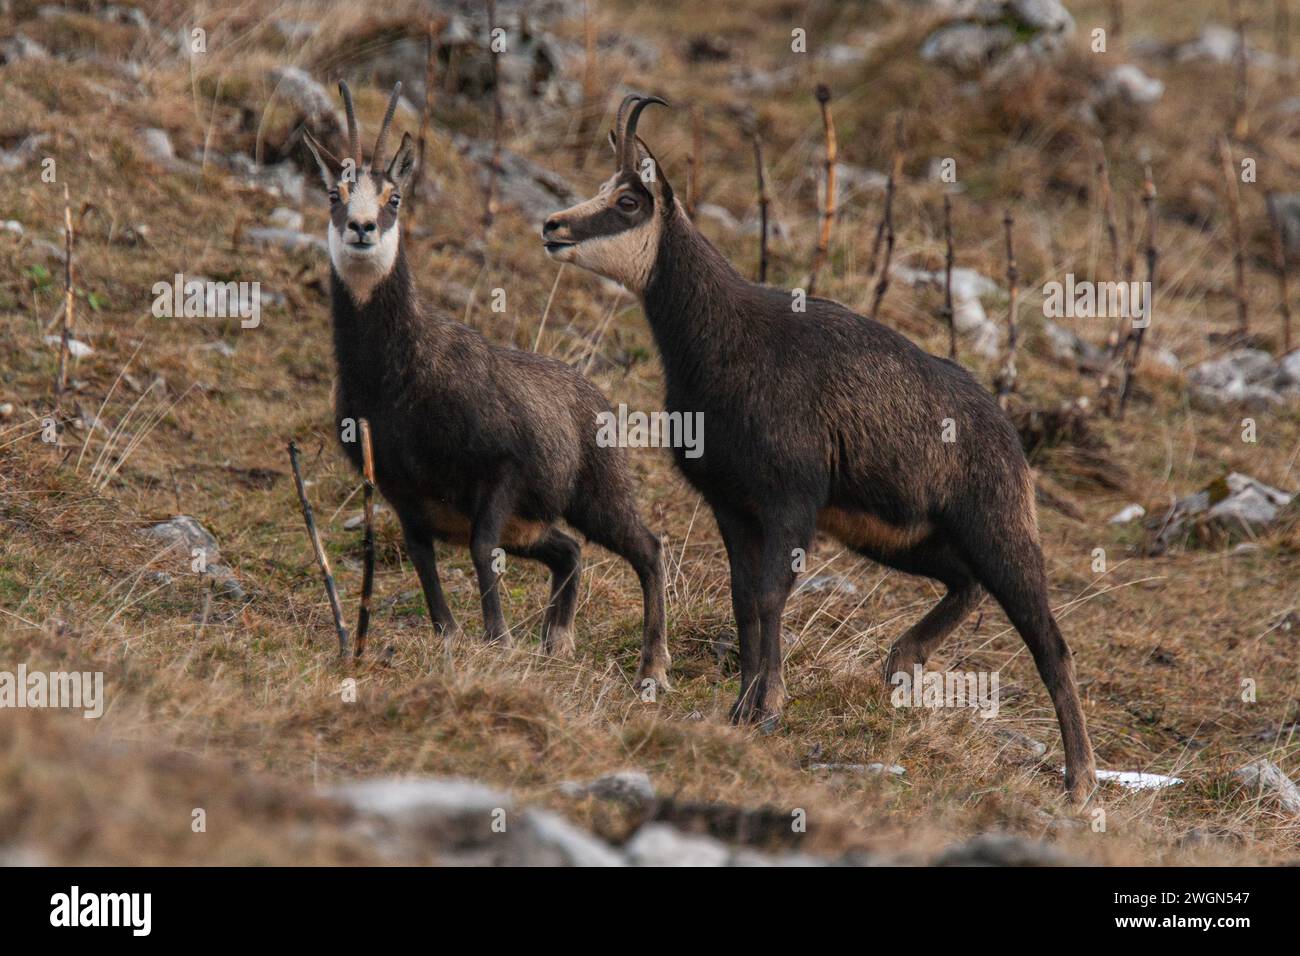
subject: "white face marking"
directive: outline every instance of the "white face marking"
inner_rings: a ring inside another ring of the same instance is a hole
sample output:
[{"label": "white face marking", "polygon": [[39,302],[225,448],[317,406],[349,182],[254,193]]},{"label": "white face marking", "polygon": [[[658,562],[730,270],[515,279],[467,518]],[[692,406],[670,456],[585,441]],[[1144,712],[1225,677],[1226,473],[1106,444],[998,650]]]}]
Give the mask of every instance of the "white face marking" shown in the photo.
[{"label": "white face marking", "polygon": [[[376,286],[391,270],[396,260],[399,238],[399,228],[396,223],[381,233],[369,233],[368,244],[359,244],[357,232],[349,228],[341,234],[332,218],[328,234],[328,244],[331,262],[358,306],[364,306],[369,300]],[[362,174],[348,192],[346,221],[362,223],[377,222],[380,210],[379,199],[370,176]]]},{"label": "white face marking", "polygon": [[[645,292],[656,259],[662,226],[662,220],[657,208],[653,214],[638,226],[607,236],[588,238],[576,244],[562,247],[548,253],[555,261],[571,263],[620,283],[639,296]],[[610,195],[619,179],[617,175],[604,183],[595,197],[564,212],[565,217],[579,218],[595,213],[608,206]],[[656,195],[656,203],[662,200]]]}]

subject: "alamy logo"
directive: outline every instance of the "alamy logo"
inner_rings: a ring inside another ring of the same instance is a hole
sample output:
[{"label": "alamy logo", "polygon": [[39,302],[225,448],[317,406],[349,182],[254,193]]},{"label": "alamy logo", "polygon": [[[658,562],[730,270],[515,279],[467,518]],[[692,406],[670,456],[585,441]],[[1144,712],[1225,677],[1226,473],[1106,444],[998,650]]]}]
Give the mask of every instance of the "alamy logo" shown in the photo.
[{"label": "alamy logo", "polygon": [[56,893],[51,898],[50,925],[56,927],[130,927],[134,936],[148,936],[151,931],[151,893],[82,893],[77,885],[73,885],[69,893]]},{"label": "alamy logo", "polygon": [[663,412],[648,413],[639,411],[629,412],[626,404],[620,402],[617,414],[611,411],[604,411],[597,414],[598,429],[595,441],[599,447],[633,447],[682,448],[686,458],[696,459],[703,455],[703,413]]},{"label": "alamy logo", "polygon": [[1130,318],[1134,328],[1144,328],[1150,325],[1152,304],[1150,282],[1095,282],[1088,280],[1076,281],[1074,273],[1067,273],[1064,282],[1047,282],[1043,288],[1043,315],[1050,318]]},{"label": "alamy logo", "polygon": [[241,328],[251,329],[260,326],[261,282],[225,282],[196,278],[186,280],[183,274],[177,273],[171,283],[163,281],[154,284],[152,292],[155,297],[152,307],[153,316],[161,318],[241,318]]},{"label": "alamy logo", "polygon": [[984,719],[995,718],[999,710],[999,672],[927,672],[919,665],[914,665],[912,673],[898,671],[890,676],[890,684],[894,686],[890,700],[894,707],[949,708],[975,708]]},{"label": "alamy logo", "polygon": [[26,665],[19,664],[17,672],[0,671],[0,708],[58,708],[81,709],[85,718],[92,719],[102,716],[104,704],[103,672],[28,672]]}]

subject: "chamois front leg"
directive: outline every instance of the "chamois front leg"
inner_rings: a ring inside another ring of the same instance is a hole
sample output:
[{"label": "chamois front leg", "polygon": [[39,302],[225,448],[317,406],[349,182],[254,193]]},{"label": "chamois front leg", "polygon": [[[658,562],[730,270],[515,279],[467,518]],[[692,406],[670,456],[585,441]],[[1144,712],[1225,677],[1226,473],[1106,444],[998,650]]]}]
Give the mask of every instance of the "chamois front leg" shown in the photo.
[{"label": "chamois front leg", "polygon": [[418,522],[398,511],[409,556],[416,570],[424,593],[432,624],[440,637],[446,636],[457,637],[459,629],[444,596],[440,583],[432,534]]},{"label": "chamois front leg", "polygon": [[751,704],[748,719],[770,730],[778,723],[786,701],[786,691],[783,677],[782,616],[796,576],[794,569],[796,548],[806,552],[812,536],[815,518],[811,513],[806,516],[791,512],[763,517],[760,521],[762,540],[759,561],[756,598],[760,633],[760,647],[758,669],[750,698]]},{"label": "chamois front leg", "polygon": [[508,646],[511,642],[500,603],[499,576],[496,567],[497,559],[502,552],[498,550],[503,529],[513,510],[514,498],[512,486],[508,478],[500,478],[483,488],[479,502],[471,521],[470,550],[480,590],[484,625],[484,639]]},{"label": "chamois front leg", "polygon": [[761,654],[761,638],[757,600],[757,575],[761,542],[751,520],[743,514],[715,506],[715,518],[728,553],[733,611],[736,620],[740,665],[740,694],[729,715],[734,723],[748,722],[752,718]]}]

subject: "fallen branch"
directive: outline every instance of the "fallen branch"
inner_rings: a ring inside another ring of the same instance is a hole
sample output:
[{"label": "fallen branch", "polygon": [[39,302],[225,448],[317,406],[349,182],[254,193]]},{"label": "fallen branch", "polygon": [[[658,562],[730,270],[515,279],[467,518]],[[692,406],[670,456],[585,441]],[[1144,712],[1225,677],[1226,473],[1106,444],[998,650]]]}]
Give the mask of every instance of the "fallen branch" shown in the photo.
[{"label": "fallen branch", "polygon": [[360,658],[364,650],[371,616],[370,607],[375,568],[374,513],[373,500],[375,481],[375,475],[370,425],[367,419],[362,418],[358,420],[363,459],[364,561],[362,587],[355,638],[354,657]]},{"label": "fallen branch", "polygon": [[308,535],[313,548],[316,560],[321,570],[338,637],[340,656],[347,655],[348,635],[332,572],[315,524],[313,513],[307,496],[301,473],[297,445],[291,440],[287,446],[293,475]]},{"label": "fallen branch", "polygon": [[820,106],[825,136],[825,192],[820,231],[807,288],[808,295],[814,294],[817,277],[827,257],[834,218],[835,207],[837,144],[830,104],[830,89],[824,84],[818,84],[814,94]]}]

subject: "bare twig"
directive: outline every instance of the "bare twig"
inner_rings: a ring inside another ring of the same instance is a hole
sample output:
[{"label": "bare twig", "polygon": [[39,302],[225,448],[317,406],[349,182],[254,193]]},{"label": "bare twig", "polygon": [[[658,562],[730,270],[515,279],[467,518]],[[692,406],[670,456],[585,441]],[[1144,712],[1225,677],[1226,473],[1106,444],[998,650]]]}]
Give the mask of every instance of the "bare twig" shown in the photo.
[{"label": "bare twig", "polygon": [[944,231],[946,247],[943,315],[948,325],[949,339],[949,359],[957,361],[957,339],[955,327],[955,312],[952,295],[952,276],[955,264],[955,252],[951,216],[951,197],[945,193],[943,204]]},{"label": "bare twig", "polygon": [[1288,267],[1283,226],[1275,205],[1275,196],[1269,195],[1266,201],[1272,228],[1272,248],[1278,281],[1279,307],[1282,329],[1282,354],[1290,353],[1291,349],[1291,314],[1289,302],[1288,275]]},{"label": "bare twig", "polygon": [[499,68],[499,56],[492,47],[497,24],[495,0],[488,0],[489,40],[489,50],[493,91],[492,97],[493,115],[493,142],[484,201],[482,221],[484,236],[486,238],[494,219],[496,182],[500,165],[501,137],[503,121],[503,112],[501,98]]},{"label": "bare twig", "polygon": [[1017,312],[1018,300],[1018,268],[1015,256],[1013,239],[1014,218],[1009,208],[1005,213],[1003,221],[1005,233],[1006,259],[1007,261],[1006,272],[1009,294],[1007,325],[1008,334],[1006,355],[1001,369],[997,377],[997,392],[999,403],[1005,410],[1009,395],[1015,390],[1017,376],[1016,361],[1018,342]]},{"label": "bare twig", "polygon": [[1237,140],[1244,139],[1249,131],[1249,98],[1246,30],[1247,20],[1240,0],[1229,0],[1228,6],[1237,36],[1237,41],[1234,56],[1234,97],[1232,133]]},{"label": "bare twig", "polygon": [[693,104],[690,109],[690,118],[692,133],[691,148],[687,158],[687,193],[686,208],[689,217],[694,218],[698,207],[700,194],[701,162],[703,144],[702,127],[698,109]]},{"label": "bare twig", "polygon": [[437,42],[445,24],[444,20],[430,20],[427,29],[427,52],[425,78],[425,95],[418,135],[418,170],[412,192],[413,196],[420,195],[427,180],[426,163],[426,154],[428,131],[431,124],[436,88]]},{"label": "bare twig", "polygon": [[751,132],[751,136],[756,167],[760,233],[759,242],[759,255],[758,282],[763,283],[767,282],[768,259],[768,230],[769,198],[767,190],[762,151],[761,139],[756,122]]},{"label": "bare twig", "polygon": [[1240,193],[1231,150],[1226,137],[1220,136],[1218,145],[1222,163],[1230,214],[1234,252],[1235,287],[1234,292],[1238,323],[1237,334],[1243,339],[1249,334],[1249,311],[1245,272],[1245,255],[1243,245],[1242,225],[1240,209]]},{"label": "bare twig", "polygon": [[820,106],[825,136],[825,192],[820,231],[808,282],[807,289],[809,296],[814,293],[817,277],[824,264],[828,253],[834,217],[835,206],[837,145],[830,103],[830,89],[824,84],[818,84],[814,93]]},{"label": "bare twig", "polygon": [[[1097,172],[1100,190],[1103,216],[1111,253],[1112,277],[1115,281],[1119,281],[1122,274],[1122,257],[1117,224],[1114,211],[1113,192],[1109,175],[1108,162],[1103,150],[1097,164]],[[1125,330],[1123,316],[1118,316],[1116,325],[1110,334],[1107,345],[1111,357],[1118,356]]]},{"label": "bare twig", "polygon": [[583,1],[584,58],[581,88],[581,108],[575,133],[574,152],[575,166],[580,170],[585,166],[589,145],[591,122],[597,96],[595,77],[595,57],[596,35],[595,20],[591,15],[590,0]]},{"label": "bare twig", "polygon": [[348,642],[348,634],[331,569],[316,527],[312,510],[307,496],[300,469],[298,450],[295,442],[289,441],[288,450],[291,466],[308,535],[318,564],[321,570],[338,637],[340,656],[346,655]]},{"label": "bare twig", "polygon": [[354,657],[360,658],[364,651],[371,615],[370,606],[373,587],[375,566],[374,514],[373,498],[375,483],[375,474],[370,425],[367,419],[361,418],[358,422],[363,460],[364,561],[362,586],[355,637]]},{"label": "bare twig", "polygon": [[[875,290],[873,303],[870,315],[873,320],[878,317],[880,306],[889,287],[892,256],[896,239],[894,226],[893,209],[897,181],[901,173],[902,154],[896,154],[887,182],[885,202],[880,228],[884,238],[884,256]],[[873,266],[875,258],[873,253]]]},{"label": "bare twig", "polygon": [[1122,418],[1130,395],[1140,359],[1141,349],[1146,329],[1154,314],[1154,302],[1157,285],[1158,253],[1156,243],[1156,204],[1157,194],[1152,171],[1148,164],[1145,171],[1142,200],[1146,215],[1146,256],[1148,291],[1145,314],[1146,322],[1131,332],[1126,341],[1122,386],[1119,397],[1118,416]]}]

